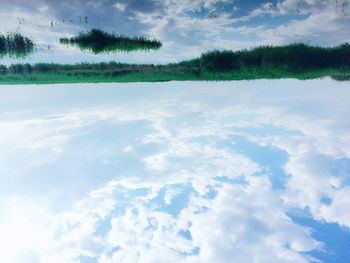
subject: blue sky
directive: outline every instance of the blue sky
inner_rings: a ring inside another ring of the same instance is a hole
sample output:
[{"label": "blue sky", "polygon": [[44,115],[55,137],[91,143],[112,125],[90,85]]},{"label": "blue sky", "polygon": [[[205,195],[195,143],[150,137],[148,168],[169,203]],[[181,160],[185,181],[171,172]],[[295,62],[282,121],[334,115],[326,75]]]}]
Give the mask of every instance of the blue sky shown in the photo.
[{"label": "blue sky", "polygon": [[[212,0],[184,0],[180,1],[168,0],[121,0],[67,1],[31,0],[25,1],[17,0],[11,1],[5,0],[1,2],[0,20],[2,32],[18,30],[32,37],[38,44],[39,52],[27,59],[27,61],[50,61],[62,63],[84,61],[118,60],[124,62],[151,63],[163,63],[192,58],[208,50],[215,49],[231,49],[235,50],[270,44],[274,45],[299,42],[325,46],[334,46],[350,41],[349,37],[350,7],[348,0],[280,0],[276,1]],[[143,52],[124,54],[113,54],[96,56],[88,53],[83,53],[76,49],[58,45],[59,37],[71,36],[94,27],[101,28],[110,32],[129,35],[142,35],[161,40],[164,45],[160,51],[147,53]],[[85,16],[89,18],[85,24]],[[52,46],[48,51],[48,45]]]},{"label": "blue sky", "polygon": [[0,235],[1,261],[11,263],[142,262],[257,262],[261,263],[300,262],[342,262],[350,257],[345,247],[350,237],[350,216],[348,206],[350,196],[349,99],[348,83],[323,79],[308,81],[286,80],[268,80],[210,83],[206,82],[189,82],[110,84],[96,84],[1,86],[0,119]]}]

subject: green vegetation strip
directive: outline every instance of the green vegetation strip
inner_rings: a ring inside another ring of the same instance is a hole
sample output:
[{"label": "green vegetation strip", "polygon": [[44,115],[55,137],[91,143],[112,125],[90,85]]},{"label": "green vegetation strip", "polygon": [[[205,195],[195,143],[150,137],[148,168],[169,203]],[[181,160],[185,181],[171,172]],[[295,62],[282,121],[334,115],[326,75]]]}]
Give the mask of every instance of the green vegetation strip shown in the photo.
[{"label": "green vegetation strip", "polygon": [[32,52],[33,52],[34,44],[32,40],[18,33],[7,33],[6,35],[0,34],[0,57],[8,56],[11,57],[24,57],[28,55]]},{"label": "green vegetation strip", "polygon": [[62,83],[115,82],[140,82],[182,80],[206,80],[211,81],[234,80],[269,79],[289,78],[306,79],[312,79],[330,76],[337,80],[349,80],[350,72],[350,45],[346,44],[332,48],[313,47],[302,44],[295,44],[281,47],[261,47],[249,50],[235,52],[229,51],[212,51],[204,54],[199,58],[184,62],[161,65],[146,64],[142,65],[124,64],[113,62],[108,63],[67,65],[51,64],[19,64],[8,66],[0,66],[0,83],[6,84],[35,83]]},{"label": "green vegetation strip", "polygon": [[89,32],[85,33],[80,33],[79,36],[71,38],[61,38],[60,41],[61,44],[72,45],[78,46],[82,50],[87,50],[92,52],[96,54],[103,53],[119,51],[125,52],[129,52],[139,50],[146,50],[144,51],[160,49],[162,45],[160,41],[156,40],[150,40],[143,37],[129,37],[121,35],[110,34],[101,30],[97,29],[93,29]]}]

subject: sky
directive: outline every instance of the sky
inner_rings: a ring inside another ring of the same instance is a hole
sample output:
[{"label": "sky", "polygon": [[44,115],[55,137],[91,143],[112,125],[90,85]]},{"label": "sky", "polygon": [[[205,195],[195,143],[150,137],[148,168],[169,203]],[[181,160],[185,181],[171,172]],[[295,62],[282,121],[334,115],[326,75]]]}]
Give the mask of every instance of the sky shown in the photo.
[{"label": "sky", "polygon": [[[2,0],[0,4],[0,29],[2,33],[17,30],[31,37],[38,45],[38,52],[27,58],[24,62],[41,62],[45,61],[63,63],[107,61],[114,60],[122,62],[139,63],[165,63],[194,58],[204,52],[215,49],[230,49],[234,50],[247,49],[261,45],[276,45],[299,42],[325,46],[334,46],[350,41],[350,4],[348,0],[265,0],[261,1],[253,0],[249,1],[245,0],[183,0],[179,1],[171,0],[62,0],[58,1],[44,0]],[[96,56],[87,52],[81,52],[76,48],[69,48],[59,44],[59,37],[69,37],[92,28],[98,28],[119,34],[142,36],[159,39],[163,44],[161,51],[151,52],[121,53]],[[5,59],[1,63],[10,63]]]},{"label": "sky", "polygon": [[295,263],[314,262],[337,263],[350,261],[348,246],[350,239],[350,211],[348,207],[350,195],[350,112],[348,83],[325,79],[302,81],[285,79],[230,82],[180,82],[159,83],[38,85],[0,86],[0,261],[10,263],[94,263],[123,262],[127,263],[182,262],[194,263],[199,262]]}]

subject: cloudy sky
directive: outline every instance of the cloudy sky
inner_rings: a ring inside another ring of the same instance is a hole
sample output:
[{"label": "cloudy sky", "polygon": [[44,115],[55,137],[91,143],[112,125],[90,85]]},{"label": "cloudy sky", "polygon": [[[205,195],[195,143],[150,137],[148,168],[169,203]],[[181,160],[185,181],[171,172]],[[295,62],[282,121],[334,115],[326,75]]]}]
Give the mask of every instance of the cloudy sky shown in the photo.
[{"label": "cloudy sky", "polygon": [[349,262],[350,224],[349,200],[350,196],[350,135],[349,106],[350,94],[347,82],[339,83],[328,79],[307,81],[290,80],[227,82],[216,83],[204,82],[176,82],[140,84],[89,84],[26,86],[0,86],[0,261],[8,263],[112,263],[198,262],[297,263],[320,262],[330,263]]},{"label": "cloudy sky", "polygon": [[[31,61],[51,61],[63,63],[69,62],[84,61],[116,60],[125,62],[162,63],[192,58],[210,49],[230,49],[234,50],[269,44],[281,44],[299,42],[328,46],[336,45],[350,41],[350,30],[347,26],[350,22],[350,8],[348,0],[247,0],[183,0],[179,1],[171,0],[62,0],[58,1],[44,0],[2,0],[0,4],[0,30],[4,32],[18,30],[32,37],[38,44],[41,51],[27,59]],[[164,45],[161,51],[148,53],[114,54],[107,56],[96,56],[57,44],[60,37],[65,36],[71,36],[94,27],[121,34],[132,35],[142,35],[161,40]],[[49,51],[48,45],[52,46]]]}]

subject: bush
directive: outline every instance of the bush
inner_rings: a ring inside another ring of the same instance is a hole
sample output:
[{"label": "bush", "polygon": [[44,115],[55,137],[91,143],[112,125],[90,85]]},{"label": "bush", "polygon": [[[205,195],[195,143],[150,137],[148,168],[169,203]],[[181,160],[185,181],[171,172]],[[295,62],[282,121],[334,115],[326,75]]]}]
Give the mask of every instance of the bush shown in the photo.
[{"label": "bush", "polygon": [[22,74],[24,73],[23,66],[22,64],[14,64],[9,67],[9,72],[13,74]]},{"label": "bush", "polygon": [[264,46],[252,49],[235,52],[231,51],[220,51],[216,50],[205,53],[201,57],[201,66],[206,69],[212,71],[228,71],[238,69],[239,67],[244,68],[256,67],[275,68],[284,70],[297,71],[313,69],[322,69],[332,67],[339,67],[350,66],[350,44],[347,43],[337,47],[327,48],[309,46],[305,44],[292,44],[278,47],[268,46]]},{"label": "bush", "polygon": [[201,66],[205,69],[209,70],[210,71],[228,71],[236,69],[240,68],[239,67],[239,58],[238,54],[231,51],[221,51],[216,50],[205,53],[201,57]]},{"label": "bush", "polygon": [[0,65],[0,75],[4,75],[7,74],[7,67],[3,65]]}]

